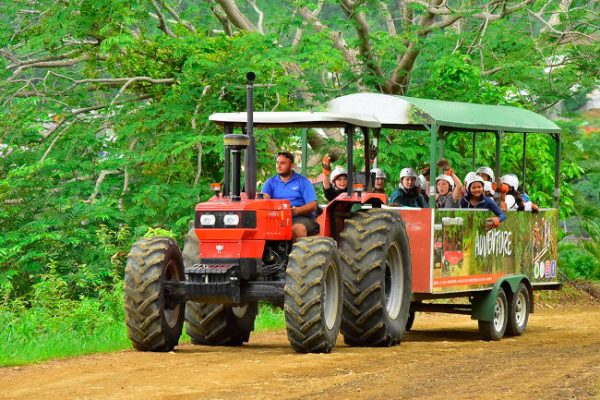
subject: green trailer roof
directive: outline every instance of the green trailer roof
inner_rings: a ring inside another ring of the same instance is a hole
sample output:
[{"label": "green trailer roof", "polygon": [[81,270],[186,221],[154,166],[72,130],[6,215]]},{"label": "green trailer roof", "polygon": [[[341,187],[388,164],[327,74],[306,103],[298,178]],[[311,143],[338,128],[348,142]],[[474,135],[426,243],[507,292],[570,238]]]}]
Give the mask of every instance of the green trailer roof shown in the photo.
[{"label": "green trailer roof", "polygon": [[415,98],[374,93],[358,93],[336,98],[327,103],[327,111],[349,115],[356,114],[373,116],[381,123],[382,127],[418,129],[422,126],[436,124],[441,127],[454,128],[470,131],[490,131],[521,132],[560,133],[560,129],[555,123],[540,115],[530,111],[510,106],[497,106]]}]

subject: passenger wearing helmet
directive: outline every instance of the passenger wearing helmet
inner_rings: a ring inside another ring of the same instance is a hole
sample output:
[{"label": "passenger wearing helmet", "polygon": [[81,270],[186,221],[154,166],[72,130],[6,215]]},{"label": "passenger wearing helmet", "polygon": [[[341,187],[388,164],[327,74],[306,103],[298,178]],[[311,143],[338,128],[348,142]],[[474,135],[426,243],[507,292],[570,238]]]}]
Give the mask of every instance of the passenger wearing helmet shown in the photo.
[{"label": "passenger wearing helmet", "polygon": [[468,208],[487,209],[493,212],[497,217],[486,219],[486,229],[491,229],[499,226],[500,222],[504,221],[507,217],[504,213],[493,200],[484,196],[484,180],[479,176],[473,176],[466,180],[466,185],[467,195],[460,200],[460,208]]},{"label": "passenger wearing helmet", "polygon": [[500,178],[501,182],[509,187],[505,197],[505,209],[508,210],[529,211],[538,212],[539,208],[536,204],[530,201],[527,195],[518,192],[519,181],[518,177],[514,174],[506,174]]},{"label": "passenger wearing helmet", "polygon": [[386,175],[384,171],[380,168],[374,168],[370,171],[373,177],[374,174],[374,176],[373,187],[372,192],[385,194],[385,181],[387,176]]},{"label": "passenger wearing helmet", "polygon": [[340,194],[347,190],[347,173],[346,169],[340,166],[334,168],[329,177],[329,179],[323,179],[323,185],[325,196],[329,202],[334,199]]},{"label": "passenger wearing helmet", "polygon": [[484,181],[493,182],[495,181],[495,177],[494,173],[492,169],[486,166],[482,166],[477,169],[476,174],[480,176]]},{"label": "passenger wearing helmet", "polygon": [[422,174],[420,174],[417,180],[416,184],[418,192],[422,195],[426,203],[429,204],[429,197],[427,193],[429,184],[428,179]]},{"label": "passenger wearing helmet", "polygon": [[462,196],[462,190],[463,186],[458,177],[454,173],[448,161],[444,159],[440,159],[437,164],[438,167],[442,169],[444,173],[436,178],[436,208],[459,208],[459,202]]},{"label": "passenger wearing helmet", "polygon": [[415,171],[411,168],[405,168],[401,170],[399,187],[391,193],[388,204],[394,206],[400,206],[424,208],[428,208],[428,205],[422,194],[419,193],[416,186],[416,182],[418,177]]},{"label": "passenger wearing helmet", "polygon": [[495,194],[495,191],[494,191],[492,182],[488,181],[484,181],[484,194],[485,196],[493,199]]}]

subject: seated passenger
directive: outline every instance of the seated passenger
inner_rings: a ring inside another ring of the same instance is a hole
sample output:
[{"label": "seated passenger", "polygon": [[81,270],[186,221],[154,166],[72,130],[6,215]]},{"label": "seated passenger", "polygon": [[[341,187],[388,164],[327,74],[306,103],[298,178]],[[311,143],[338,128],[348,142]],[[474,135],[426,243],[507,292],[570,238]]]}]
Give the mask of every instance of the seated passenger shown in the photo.
[{"label": "seated passenger", "polygon": [[500,178],[501,182],[508,186],[508,191],[505,198],[506,210],[531,211],[535,212],[539,212],[539,207],[534,203],[530,201],[527,195],[518,192],[519,181],[518,177],[514,174],[506,174]]},{"label": "seated passenger", "polygon": [[444,159],[440,159],[437,164],[438,167],[442,169],[444,173],[436,178],[436,208],[458,208],[460,199],[461,199],[463,186],[459,179],[455,174],[448,161]]},{"label": "seated passenger", "polygon": [[485,196],[493,199],[495,194],[495,192],[493,186],[494,186],[492,182],[490,181],[484,181],[484,194]]},{"label": "seated passenger", "polygon": [[463,188],[463,196],[466,196],[468,192],[467,191],[467,181],[468,181],[474,177],[475,177],[479,176],[475,173],[477,172],[469,171],[471,172],[468,172],[464,179]]},{"label": "seated passenger", "polygon": [[504,213],[496,204],[493,200],[484,196],[484,182],[482,178],[478,176],[474,176],[466,181],[466,185],[467,195],[460,200],[460,207],[465,208],[488,209],[494,213],[496,217],[486,219],[486,229],[490,229],[498,227],[500,223],[506,219],[506,215]]},{"label": "seated passenger", "polygon": [[322,183],[323,183],[324,193],[327,200],[331,201],[339,195],[347,190],[347,173],[346,169],[340,166],[336,166],[330,175],[330,179],[325,178]]},{"label": "seated passenger", "polygon": [[384,171],[380,168],[373,168],[370,172],[375,175],[374,179],[372,192],[375,193],[380,193],[385,194],[385,181],[387,176],[386,175]]},{"label": "seated passenger", "polygon": [[492,169],[486,166],[483,166],[478,168],[476,172],[484,181],[489,182],[493,182],[495,181],[495,177],[494,173]]},{"label": "seated passenger", "polygon": [[395,206],[417,207],[422,208],[428,208],[428,205],[423,196],[418,192],[415,184],[418,177],[415,171],[411,168],[405,168],[401,170],[400,177],[400,183],[398,188],[392,192],[388,201],[388,205]]},{"label": "seated passenger", "polygon": [[429,204],[429,200],[428,189],[429,183],[427,178],[422,174],[420,174],[417,179],[416,184],[418,192],[422,195],[426,203]]}]

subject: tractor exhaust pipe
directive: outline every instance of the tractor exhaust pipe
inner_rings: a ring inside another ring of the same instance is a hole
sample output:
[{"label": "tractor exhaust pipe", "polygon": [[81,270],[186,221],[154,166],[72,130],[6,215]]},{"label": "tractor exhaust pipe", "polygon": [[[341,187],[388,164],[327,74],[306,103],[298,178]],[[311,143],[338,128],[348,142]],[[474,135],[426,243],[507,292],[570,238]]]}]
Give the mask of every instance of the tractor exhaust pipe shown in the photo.
[{"label": "tractor exhaust pipe", "polygon": [[257,155],[256,144],[253,132],[253,81],[255,80],[256,76],[254,72],[248,72],[246,76],[248,81],[247,86],[247,120],[246,131],[249,141],[249,145],[246,151],[244,162],[245,182],[244,180],[246,194],[248,199],[256,199],[257,173]]}]

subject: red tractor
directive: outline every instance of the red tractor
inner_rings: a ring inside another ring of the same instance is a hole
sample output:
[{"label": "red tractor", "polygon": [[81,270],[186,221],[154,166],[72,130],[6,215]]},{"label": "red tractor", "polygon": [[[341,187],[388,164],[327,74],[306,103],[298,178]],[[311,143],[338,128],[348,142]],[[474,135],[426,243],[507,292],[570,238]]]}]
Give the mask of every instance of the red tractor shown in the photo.
[{"label": "red tractor", "polygon": [[[145,238],[134,244],[129,255],[125,276],[125,310],[129,338],[136,349],[144,351],[171,351],[178,343],[185,319],[187,332],[194,344],[238,346],[248,341],[258,312],[258,301],[266,301],[284,308],[287,335],[294,350],[304,353],[331,352],[341,329],[346,344],[357,346],[389,346],[399,343],[405,333],[412,291],[411,260],[407,232],[399,214],[380,209],[386,200],[385,195],[368,192],[374,178],[366,174],[364,187],[354,186],[353,153],[355,127],[359,127],[364,135],[364,163],[369,166],[369,130],[380,126],[376,120],[326,113],[309,112],[253,113],[252,104],[254,74],[248,73],[247,113],[214,114],[210,119],[224,127],[225,171],[223,190],[216,189],[214,197],[196,206],[194,224],[189,233],[182,253],[173,239],[163,237]],[[266,199],[256,192],[256,149],[253,127],[336,127],[344,129],[347,139],[348,190],[324,207],[317,221],[320,227],[319,235],[301,238],[292,244],[292,215],[289,201]],[[245,190],[241,192],[241,163],[244,152]],[[243,128],[243,134],[232,133],[235,127]]]}]

